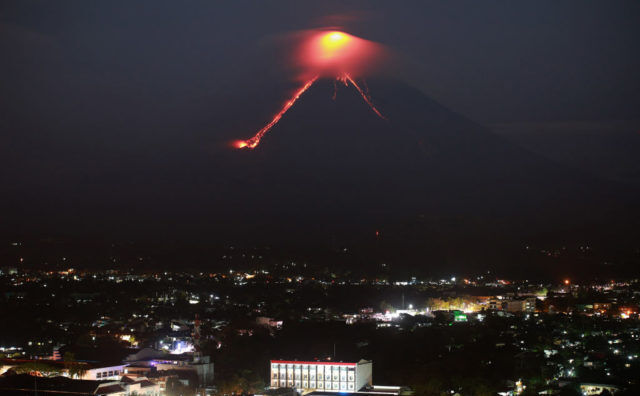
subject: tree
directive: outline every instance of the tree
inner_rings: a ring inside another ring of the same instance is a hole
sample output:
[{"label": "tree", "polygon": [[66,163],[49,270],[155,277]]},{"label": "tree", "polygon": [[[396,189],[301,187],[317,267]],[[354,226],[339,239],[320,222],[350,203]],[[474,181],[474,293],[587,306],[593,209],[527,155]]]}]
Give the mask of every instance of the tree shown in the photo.
[{"label": "tree", "polygon": [[46,377],[50,377],[59,375],[62,371],[60,369],[52,365],[40,362],[29,362],[18,366],[14,369],[17,374],[33,374],[40,375]]},{"label": "tree", "polygon": [[251,394],[260,393],[266,388],[266,384],[262,378],[254,372],[250,370],[242,370],[241,372],[232,376],[227,380],[219,384],[218,389],[218,394],[223,395],[230,395]]},{"label": "tree", "polygon": [[381,310],[386,312],[387,311],[391,312],[395,312],[395,308],[390,304],[387,302],[383,300],[380,304],[380,306]]},{"label": "tree", "polygon": [[63,356],[64,364],[71,378],[81,378],[85,375],[87,370],[86,368],[86,364],[81,362],[76,362],[75,356],[72,352],[66,351]]}]

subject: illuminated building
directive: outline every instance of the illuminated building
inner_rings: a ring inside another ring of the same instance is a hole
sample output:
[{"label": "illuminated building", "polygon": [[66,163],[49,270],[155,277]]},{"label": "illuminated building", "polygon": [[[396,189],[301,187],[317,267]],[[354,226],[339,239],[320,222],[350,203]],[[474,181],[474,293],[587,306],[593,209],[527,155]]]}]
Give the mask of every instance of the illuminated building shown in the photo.
[{"label": "illuminated building", "polygon": [[103,380],[107,379],[110,380],[115,380],[120,379],[122,374],[124,373],[124,369],[125,365],[118,365],[112,366],[98,367],[87,369],[81,379],[86,380]]},{"label": "illuminated building", "polygon": [[600,395],[606,389],[610,394],[614,394],[621,389],[617,386],[609,384],[587,383],[580,383],[580,391],[585,395]]},{"label": "illuminated building", "polygon": [[169,355],[163,352],[149,348],[146,348],[136,353],[128,356],[124,361],[132,367],[125,367],[124,374],[134,374],[138,375],[147,371],[143,368],[149,368],[149,371],[153,371],[162,372],[171,370],[187,372],[192,372],[198,377],[198,386],[208,386],[212,385],[214,377],[214,365],[209,356],[203,356],[187,354],[179,355]]},{"label": "illuminated building", "polygon": [[526,297],[524,298],[502,299],[496,299],[490,300],[489,304],[489,308],[495,310],[502,310],[513,313],[524,312],[535,312],[536,306],[536,297]]},{"label": "illuminated building", "polygon": [[270,380],[271,388],[293,388],[308,391],[355,392],[363,388],[372,386],[372,362],[364,360],[355,363],[333,362],[303,361],[294,361],[272,360]]},{"label": "illuminated building", "polygon": [[454,311],[454,321],[457,322],[467,322],[468,318],[467,319],[467,315],[460,311]]}]

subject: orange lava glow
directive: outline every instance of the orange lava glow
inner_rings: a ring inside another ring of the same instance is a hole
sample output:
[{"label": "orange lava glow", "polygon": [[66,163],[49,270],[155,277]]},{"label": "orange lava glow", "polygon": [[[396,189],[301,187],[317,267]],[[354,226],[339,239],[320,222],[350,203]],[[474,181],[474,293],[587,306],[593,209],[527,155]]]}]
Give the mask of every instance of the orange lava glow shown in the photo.
[{"label": "orange lava glow", "polygon": [[368,94],[364,92],[356,82],[352,79],[350,75],[346,74],[345,73],[344,78],[352,84],[357,90],[360,94],[364,100],[374,112],[376,115],[382,119],[386,120],[387,118],[382,115],[381,113],[375,106],[372,102],[371,99]]},{"label": "orange lava glow", "polygon": [[287,101],[279,112],[274,117],[271,121],[256,133],[252,138],[245,140],[240,140],[233,143],[234,147],[239,149],[246,148],[253,149],[258,146],[262,138],[271,128],[277,124],[282,117],[295,103],[306,90],[317,80],[318,76],[315,76],[309,80],[297,91],[295,93],[292,98]]},{"label": "orange lava glow", "polygon": [[303,33],[300,37],[302,41],[292,60],[299,69],[298,78],[305,82],[283,106],[270,122],[261,129],[252,137],[246,140],[238,140],[230,143],[235,149],[253,149],[257,147],[264,135],[276,125],[287,111],[292,107],[305,91],[309,89],[318,78],[322,77],[335,79],[333,97],[334,101],[337,93],[337,83],[341,82],[344,86],[353,85],[363,99],[376,115],[382,119],[387,120],[375,106],[367,92],[358,85],[352,76],[361,77],[369,73],[377,66],[384,55],[384,51],[380,45],[340,31],[330,30],[310,30]]}]

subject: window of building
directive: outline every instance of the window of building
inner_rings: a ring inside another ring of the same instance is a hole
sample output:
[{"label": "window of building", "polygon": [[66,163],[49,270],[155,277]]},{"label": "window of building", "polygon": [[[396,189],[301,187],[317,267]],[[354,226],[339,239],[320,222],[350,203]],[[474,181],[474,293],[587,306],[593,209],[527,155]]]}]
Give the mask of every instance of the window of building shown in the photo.
[{"label": "window of building", "polygon": [[108,373],[108,377],[114,376],[113,375],[113,371],[109,371]]},{"label": "window of building", "polygon": [[96,373],[96,378],[101,378],[102,373],[101,372],[97,372],[99,373]]}]

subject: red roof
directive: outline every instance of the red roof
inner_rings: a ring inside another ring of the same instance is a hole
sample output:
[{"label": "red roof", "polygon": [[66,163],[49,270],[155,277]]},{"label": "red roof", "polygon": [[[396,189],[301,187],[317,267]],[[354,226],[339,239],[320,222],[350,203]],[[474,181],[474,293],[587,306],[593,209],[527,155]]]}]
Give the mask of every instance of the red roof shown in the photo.
[{"label": "red roof", "polygon": [[297,364],[320,365],[338,365],[351,366],[355,366],[358,364],[356,363],[335,362],[327,361],[329,362],[321,361],[297,361],[275,360],[271,360],[271,363],[286,364]]},{"label": "red roof", "polygon": [[143,381],[136,382],[136,384],[140,384],[141,387],[155,386],[156,384],[148,380],[141,380]]},{"label": "red roof", "polygon": [[115,385],[111,385],[103,387],[99,387],[96,391],[97,393],[101,394],[120,393],[125,391],[125,389],[121,386],[117,384],[113,384]]}]

